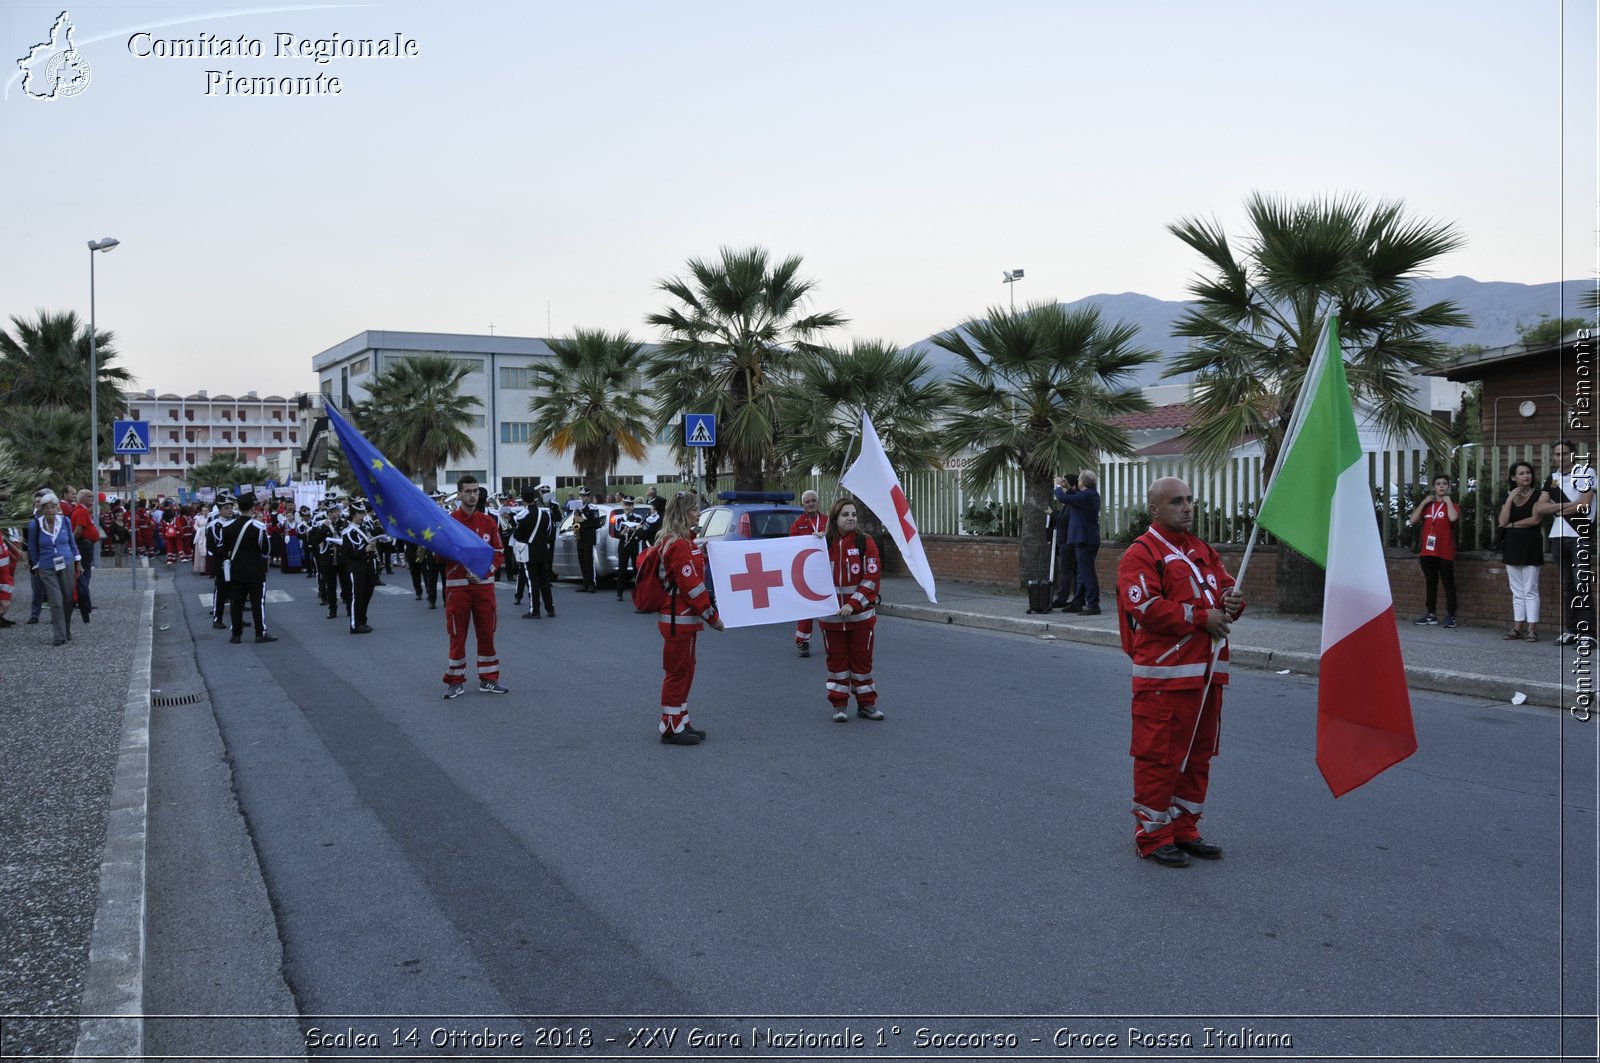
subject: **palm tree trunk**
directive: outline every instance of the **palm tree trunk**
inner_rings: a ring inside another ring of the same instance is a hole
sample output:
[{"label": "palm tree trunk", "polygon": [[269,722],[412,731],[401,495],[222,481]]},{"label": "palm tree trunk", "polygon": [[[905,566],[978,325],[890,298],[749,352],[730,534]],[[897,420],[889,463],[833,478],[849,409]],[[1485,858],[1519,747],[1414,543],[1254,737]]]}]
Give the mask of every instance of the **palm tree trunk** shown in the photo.
[{"label": "palm tree trunk", "polygon": [[763,491],[764,483],[762,464],[759,459],[752,462],[742,459],[736,459],[734,472],[735,490],[742,491]]},{"label": "palm tree trunk", "polygon": [[1024,492],[1020,515],[1019,586],[1025,586],[1028,580],[1045,578],[1048,571],[1048,536],[1046,526],[1046,516],[1050,509],[1052,478],[1050,474],[1036,475],[1024,468]]},{"label": "palm tree trunk", "polygon": [[1320,614],[1323,607],[1325,583],[1325,571],[1313,561],[1284,544],[1279,542],[1276,569],[1278,607],[1281,612],[1295,614]]}]

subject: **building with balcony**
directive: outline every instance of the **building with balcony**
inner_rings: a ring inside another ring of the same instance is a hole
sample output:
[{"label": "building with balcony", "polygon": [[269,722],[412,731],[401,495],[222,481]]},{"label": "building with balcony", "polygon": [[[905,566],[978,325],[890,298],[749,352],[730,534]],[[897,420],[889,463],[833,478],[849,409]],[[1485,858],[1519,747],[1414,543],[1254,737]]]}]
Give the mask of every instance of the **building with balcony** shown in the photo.
[{"label": "building with balcony", "polygon": [[[286,460],[297,469],[299,453],[307,440],[307,418],[313,402],[310,395],[260,397],[254,390],[237,396],[200,391],[186,396],[149,390],[125,393],[129,419],[150,422],[150,453],[136,457],[133,470],[134,486],[165,476],[187,477],[188,471],[222,452],[237,452],[244,464],[265,465],[284,452],[290,452]],[[121,474],[123,458],[112,454],[104,465],[104,482],[119,486],[127,486]]]},{"label": "building with balcony", "polygon": [[[440,484],[452,483],[459,474],[469,472],[493,489],[515,492],[525,485],[547,482],[561,488],[581,482],[571,454],[557,455],[545,448],[529,451],[533,417],[527,409],[534,394],[534,369],[555,357],[544,340],[535,338],[366,330],[312,358],[322,395],[334,399],[342,410],[369,396],[367,386],[375,374],[393,362],[410,356],[440,355],[465,362],[469,367],[461,392],[478,398],[481,404],[465,431],[474,442],[474,454],[436,472]],[[658,440],[642,463],[623,457],[609,479],[610,484],[649,483],[677,480],[679,473],[670,447]],[[322,446],[323,418],[312,443],[316,449]]]}]

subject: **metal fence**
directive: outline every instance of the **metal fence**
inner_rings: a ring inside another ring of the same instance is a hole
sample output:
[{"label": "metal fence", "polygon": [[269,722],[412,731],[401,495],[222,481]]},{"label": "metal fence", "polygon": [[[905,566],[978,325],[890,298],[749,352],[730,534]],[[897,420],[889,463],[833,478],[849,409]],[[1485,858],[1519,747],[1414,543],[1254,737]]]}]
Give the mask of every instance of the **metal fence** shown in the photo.
[{"label": "metal fence", "polygon": [[[1399,449],[1365,454],[1375,514],[1386,547],[1415,547],[1417,530],[1406,525],[1412,508],[1430,492],[1434,469],[1452,476],[1452,496],[1462,511],[1456,539],[1461,550],[1488,550],[1494,538],[1499,508],[1507,493],[1509,468],[1519,459],[1533,465],[1536,488],[1546,480],[1552,467],[1548,444],[1490,446],[1473,444],[1434,454],[1422,449]],[[1162,476],[1179,476],[1192,486],[1196,500],[1195,533],[1213,543],[1244,543],[1248,538],[1264,484],[1261,457],[1234,458],[1220,466],[1203,466],[1191,459],[1177,456],[1139,459],[1110,459],[1099,468],[1102,500],[1101,533],[1109,541],[1132,538],[1147,523],[1146,496],[1150,484]],[[902,482],[920,530],[925,534],[1018,535],[1022,515],[1023,484],[1020,470],[1010,469],[979,493],[965,491],[957,468],[903,473]],[[777,488],[795,492],[816,489],[827,504],[838,495],[837,475],[812,475],[788,479]]]}]

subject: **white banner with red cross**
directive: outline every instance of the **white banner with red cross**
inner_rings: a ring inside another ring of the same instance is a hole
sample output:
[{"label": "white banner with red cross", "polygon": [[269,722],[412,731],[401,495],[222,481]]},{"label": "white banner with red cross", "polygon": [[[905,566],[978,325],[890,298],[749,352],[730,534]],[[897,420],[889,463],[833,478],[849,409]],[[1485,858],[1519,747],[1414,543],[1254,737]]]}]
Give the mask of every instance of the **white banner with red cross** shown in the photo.
[{"label": "white banner with red cross", "polygon": [[899,548],[907,568],[922,588],[930,602],[936,602],[935,583],[909,504],[869,416],[863,411],[862,453],[844,475],[840,482],[880,519]]},{"label": "white banner with red cross", "polygon": [[813,535],[755,540],[712,541],[706,544],[710,576],[720,618],[726,627],[742,627],[818,618],[837,615],[839,607],[825,541]]}]

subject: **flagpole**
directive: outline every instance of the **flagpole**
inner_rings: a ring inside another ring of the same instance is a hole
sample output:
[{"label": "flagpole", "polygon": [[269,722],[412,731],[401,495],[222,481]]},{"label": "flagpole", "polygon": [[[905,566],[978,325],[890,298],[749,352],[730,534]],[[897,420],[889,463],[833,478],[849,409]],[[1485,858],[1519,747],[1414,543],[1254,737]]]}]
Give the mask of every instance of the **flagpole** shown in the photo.
[{"label": "flagpole", "polygon": [[863,404],[861,417],[856,420],[856,426],[844,453],[844,459],[839,476],[836,492],[843,489],[843,479],[849,468],[850,462],[850,455],[861,435],[861,427],[867,415]]}]

